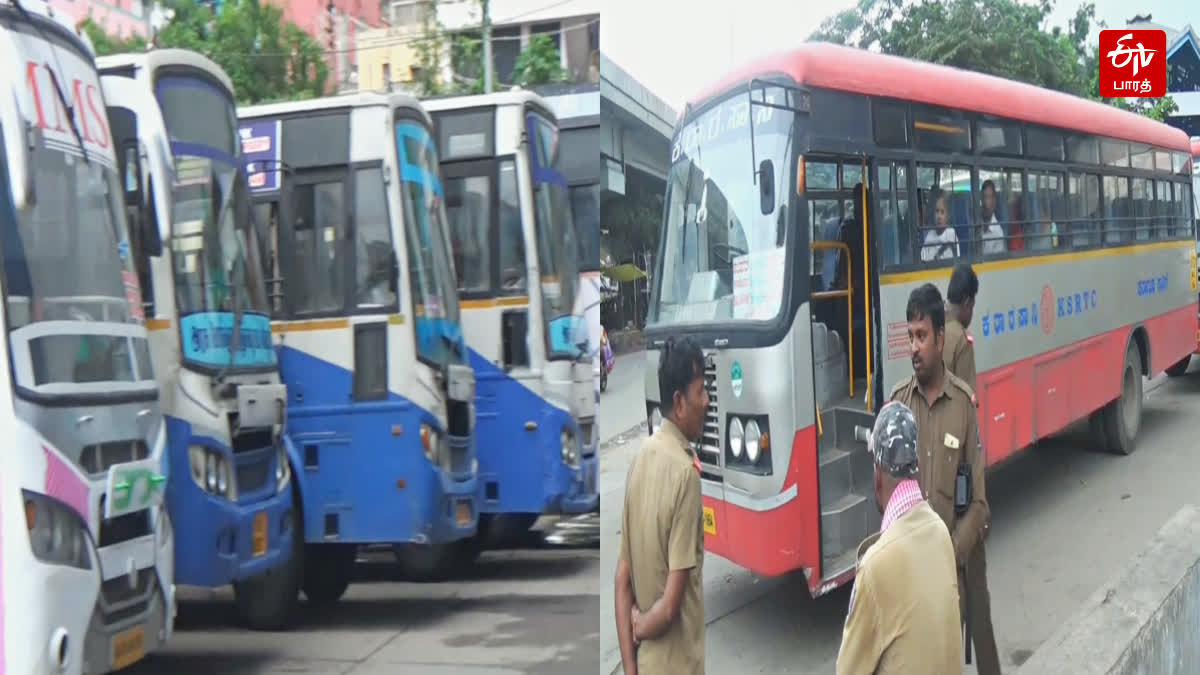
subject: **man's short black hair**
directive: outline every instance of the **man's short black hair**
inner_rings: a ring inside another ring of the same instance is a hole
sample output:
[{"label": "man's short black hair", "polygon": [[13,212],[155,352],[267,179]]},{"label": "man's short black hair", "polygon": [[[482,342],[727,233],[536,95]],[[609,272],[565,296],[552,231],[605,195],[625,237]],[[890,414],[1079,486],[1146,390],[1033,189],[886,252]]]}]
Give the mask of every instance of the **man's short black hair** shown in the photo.
[{"label": "man's short black hair", "polygon": [[931,283],[926,283],[911,291],[906,308],[906,320],[911,321],[918,320],[928,317],[931,322],[932,328],[935,334],[943,330],[945,326],[945,311],[943,298],[936,286]]},{"label": "man's short black hair", "polygon": [[958,305],[963,304],[977,296],[979,289],[979,283],[978,278],[971,265],[964,263],[958,263],[954,268],[948,285],[947,296],[948,302]]},{"label": "man's short black hair", "polygon": [[986,179],[981,185],[980,192],[986,191],[987,189],[991,189],[995,194],[996,190],[994,183],[991,179]]},{"label": "man's short black hair", "polygon": [[663,416],[669,415],[674,399],[674,395],[677,391],[682,395],[686,395],[688,386],[697,378],[702,378],[704,374],[704,357],[700,346],[690,337],[677,338],[668,338],[661,350],[658,372],[658,378]]}]

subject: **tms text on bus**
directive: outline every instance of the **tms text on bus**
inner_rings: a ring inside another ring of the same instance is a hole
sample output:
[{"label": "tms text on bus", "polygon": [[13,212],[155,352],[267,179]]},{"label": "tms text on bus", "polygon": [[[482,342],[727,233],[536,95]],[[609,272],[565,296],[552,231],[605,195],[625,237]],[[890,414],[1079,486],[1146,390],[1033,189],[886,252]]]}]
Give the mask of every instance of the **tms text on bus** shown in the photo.
[{"label": "tms text on bus", "polygon": [[165,429],[141,311],[140,291],[132,262],[116,162],[92,46],[67,17],[58,17],[46,2],[0,3],[0,62],[10,65],[0,73],[0,184],[0,245],[3,249],[0,310],[7,337],[0,341],[0,421],[9,445],[0,479],[0,586],[6,615],[0,618],[0,672],[98,674],[127,666],[163,646],[172,634],[175,612],[173,529],[163,500],[167,475]]},{"label": "tms text on bus", "polygon": [[[1122,453],[1133,451],[1141,417],[1143,378],[1186,360],[1197,344],[1196,252],[1191,225],[1190,151],[1186,135],[1164,124],[1105,105],[995,77],[827,44],[811,44],[756,62],[726,77],[684,109],[674,140],[661,244],[647,328],[647,413],[652,429],[662,422],[656,373],[659,350],[666,336],[692,335],[705,350],[710,407],[699,451],[706,549],[765,576],[802,570],[815,597],[852,578],[858,542],[881,525],[861,433],[898,381],[912,374],[905,306],[913,288],[931,281],[944,291],[953,264],[969,260],[980,277],[974,325],[980,436],[989,466],[1085,417],[1102,446]],[[937,203],[921,206],[933,189]],[[839,224],[853,236],[837,237]]]},{"label": "tms text on bus", "polygon": [[464,331],[477,382],[476,406],[479,432],[481,522],[479,539],[492,541],[527,530],[544,514],[583,514],[597,508],[596,467],[595,383],[584,322],[574,314],[578,284],[578,247],[568,196],[568,183],[560,168],[559,133],[554,113],[534,92],[515,90],[479,96],[432,99],[422,102],[435,122],[459,292],[464,309]]},{"label": "tms text on bus", "polygon": [[172,479],[166,489],[171,520],[189,536],[176,539],[176,583],[209,588],[233,584],[240,614],[254,628],[280,628],[290,619],[298,591],[299,571],[291,560],[294,546],[291,477],[283,433],[287,401],[271,339],[263,267],[253,228],[231,82],[216,63],[192,51],[172,49],[104,57],[97,60],[125,191],[125,204],[134,234],[155,229],[153,240],[135,236],[133,250],[144,300],[153,363],[166,419]]},{"label": "tms text on bus", "polygon": [[399,561],[417,576],[443,570],[456,553],[454,543],[475,535],[478,520],[474,426],[475,377],[467,362],[431,122],[419,102],[407,95],[361,94],[239,109],[241,141],[249,167],[257,226],[269,255],[273,327],[282,375],[289,391],[288,426],[297,454],[292,457],[305,538],[304,591],[310,600],[335,601],[346,590],[358,544],[395,544]]}]

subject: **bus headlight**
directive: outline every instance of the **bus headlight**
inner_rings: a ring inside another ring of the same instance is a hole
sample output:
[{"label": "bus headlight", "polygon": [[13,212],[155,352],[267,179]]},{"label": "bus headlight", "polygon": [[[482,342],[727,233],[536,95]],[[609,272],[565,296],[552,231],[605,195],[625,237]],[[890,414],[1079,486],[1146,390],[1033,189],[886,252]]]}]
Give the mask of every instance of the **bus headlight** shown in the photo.
[{"label": "bus headlight", "polygon": [[189,462],[192,479],[202,489],[211,494],[235,500],[237,491],[233,479],[232,464],[219,452],[203,446],[189,446]]},{"label": "bus headlight", "polygon": [[282,492],[286,487],[290,479],[290,467],[284,446],[281,444],[278,449],[277,454],[275,475],[277,482],[277,492]]},{"label": "bus headlight", "polygon": [[31,551],[37,559],[45,563],[62,565],[84,570],[92,569],[87,526],[81,517],[69,507],[54,498],[22,489]]},{"label": "bus headlight", "polygon": [[757,422],[751,419],[745,427],[745,441],[747,459],[752,463],[756,463],[758,459],[760,450],[759,442],[761,435]]},{"label": "bus headlight", "polygon": [[745,440],[745,431],[742,423],[739,418],[733,417],[730,422],[728,435],[730,451],[735,458],[740,458]]},{"label": "bus headlight", "polygon": [[578,465],[579,459],[579,454],[574,432],[569,428],[565,427],[561,430],[560,438],[562,461],[569,466],[574,467]]},{"label": "bus headlight", "polygon": [[420,437],[424,453],[429,461],[436,466],[440,466],[442,450],[442,446],[441,436],[434,428],[427,424],[422,424],[420,428]]}]

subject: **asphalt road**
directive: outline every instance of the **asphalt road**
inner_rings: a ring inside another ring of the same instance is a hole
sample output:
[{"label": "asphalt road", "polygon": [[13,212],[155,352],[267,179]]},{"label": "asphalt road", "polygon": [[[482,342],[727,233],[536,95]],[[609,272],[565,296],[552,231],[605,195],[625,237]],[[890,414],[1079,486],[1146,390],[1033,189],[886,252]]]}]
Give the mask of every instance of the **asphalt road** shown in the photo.
[{"label": "asphalt road", "polygon": [[121,675],[394,675],[398,673],[484,675],[557,675],[563,673],[595,673],[599,668],[598,588],[599,566],[595,518],[585,517],[551,526],[549,539],[570,545],[485,553],[469,578],[447,583],[418,584],[399,581],[390,554],[370,552],[359,557],[358,580],[332,610],[317,613],[301,600],[295,626],[288,632],[254,632],[238,627],[231,592],[182,589],[176,631],[167,649],[124,671]]},{"label": "asphalt road", "polygon": [[[1069,618],[1088,595],[1132,560],[1165,521],[1183,504],[1196,501],[1196,478],[1200,473],[1196,420],[1200,415],[1200,365],[1194,364],[1192,374],[1179,379],[1156,378],[1148,383],[1138,448],[1132,456],[1120,457],[1092,450],[1082,429],[1075,428],[1026,452],[989,474],[988,489],[993,518],[988,543],[988,568],[994,623],[1002,662],[1008,670],[1025,661],[1059,624]],[[832,672],[849,594],[847,587],[813,601],[800,573],[778,578],[759,578],[714,555],[707,556],[704,567],[707,672],[716,673]],[[630,458],[639,450],[645,433],[644,427],[611,439],[601,451],[601,554],[600,558],[601,674],[620,672],[613,614],[613,578],[625,472]],[[629,373],[640,383],[640,373]]]}]

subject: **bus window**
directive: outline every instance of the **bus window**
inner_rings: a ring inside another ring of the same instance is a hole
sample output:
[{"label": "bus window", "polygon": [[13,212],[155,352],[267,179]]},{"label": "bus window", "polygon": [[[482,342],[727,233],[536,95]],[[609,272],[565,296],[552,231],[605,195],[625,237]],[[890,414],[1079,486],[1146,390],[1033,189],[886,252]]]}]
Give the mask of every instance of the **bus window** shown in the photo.
[{"label": "bus window", "polygon": [[1058,247],[1062,206],[1062,180],[1058,174],[1051,173],[1029,172],[1027,176],[1026,211],[1029,224],[1024,233],[1031,251],[1044,251]]},{"label": "bus window", "polygon": [[1097,235],[1100,210],[1099,177],[1093,174],[1072,174],[1068,182],[1069,198],[1069,216],[1072,222],[1070,227],[1072,247],[1083,248],[1100,243]]},{"label": "bus window", "polygon": [[1024,233],[1027,227],[1027,216],[1024,206],[1022,172],[1018,170],[1006,170],[1006,181],[1009,190],[1006,203],[1008,219],[1007,226],[1009,251],[1025,251]]},{"label": "bus window", "polygon": [[921,243],[921,261],[952,259],[968,252],[972,238],[969,233],[971,194],[970,169],[960,165],[918,165],[918,187],[924,191],[925,211],[919,236]]},{"label": "bus window", "polygon": [[500,210],[499,215],[499,242],[500,294],[505,295],[522,295],[527,293],[527,269],[524,240],[516,178],[515,163],[511,160],[503,160],[499,164],[498,202]]},{"label": "bus window", "polygon": [[1004,254],[1008,247],[1005,217],[1007,203],[1008,187],[1005,172],[998,170],[978,169],[978,207],[976,221],[976,234],[974,238],[978,245],[974,247],[982,257],[994,257]]},{"label": "bus window", "polygon": [[1129,185],[1127,177],[1109,176],[1103,177],[1104,229],[1104,244],[1111,244],[1119,243],[1126,240],[1125,231],[1129,226]]},{"label": "bus window", "polygon": [[293,261],[292,269],[297,271],[288,282],[293,312],[308,313],[336,310],[342,307],[344,298],[343,289],[344,269],[340,246],[344,225],[343,183],[339,181],[297,185],[295,191],[295,209]]},{"label": "bus window", "polygon": [[1168,239],[1174,236],[1171,220],[1175,209],[1172,199],[1170,184],[1165,180],[1157,180],[1157,193],[1155,203],[1155,212],[1156,216],[1155,227],[1155,237],[1161,239]]},{"label": "bus window", "polygon": [[871,227],[877,231],[883,258],[883,265],[892,265],[912,262],[913,239],[909,234],[909,200],[907,178],[907,166],[884,163],[879,166],[877,179],[879,190],[876,202],[875,224]]},{"label": "bus window", "polygon": [[491,275],[489,235],[491,197],[489,177],[476,175],[450,178],[445,179],[446,195],[446,210],[450,228],[458,289],[461,293],[478,294],[489,290]]},{"label": "bus window", "polygon": [[396,306],[398,274],[394,255],[382,173],[380,167],[358,169],[355,178],[355,301],[359,308],[387,308]]},{"label": "bus window", "polygon": [[1144,241],[1149,239],[1152,219],[1151,207],[1153,198],[1153,185],[1149,179],[1141,178],[1132,178],[1131,185],[1130,201],[1129,205],[1133,237],[1134,241]]}]

